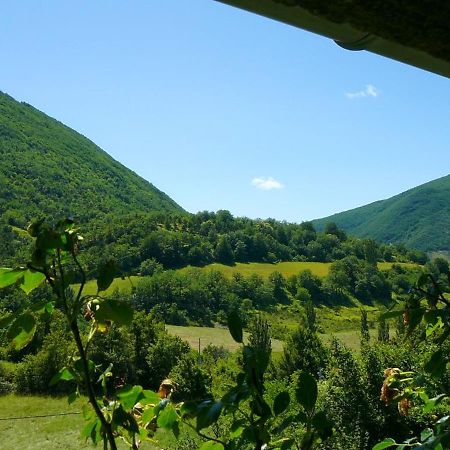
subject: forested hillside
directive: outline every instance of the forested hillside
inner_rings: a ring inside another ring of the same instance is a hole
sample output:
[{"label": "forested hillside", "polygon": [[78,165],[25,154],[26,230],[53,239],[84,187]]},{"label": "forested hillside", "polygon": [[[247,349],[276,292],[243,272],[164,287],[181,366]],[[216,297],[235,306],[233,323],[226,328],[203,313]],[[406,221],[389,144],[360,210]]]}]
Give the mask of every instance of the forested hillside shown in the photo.
[{"label": "forested hillside", "polygon": [[370,239],[354,239],[331,223],[321,232],[317,232],[312,224],[308,222],[300,224],[282,222],[271,219],[255,220],[243,217],[233,217],[230,212],[224,210],[216,212],[201,212],[193,215],[161,214],[131,214],[124,220],[111,216],[107,216],[92,223],[86,229],[83,256],[85,263],[92,272],[104,259],[114,259],[124,273],[149,275],[154,273],[155,268],[173,269],[189,265],[202,266],[215,262],[230,265],[237,263],[260,262],[275,263],[281,261],[333,262],[351,256],[373,263],[380,261],[426,263],[427,257],[423,252],[410,250],[403,246],[380,244]]},{"label": "forested hillside", "polygon": [[85,262],[91,272],[104,259],[114,259],[125,273],[152,273],[156,264],[166,268],[176,268],[188,265],[201,266],[214,262],[229,264],[240,262],[314,261],[329,262],[350,256],[377,261],[405,261],[424,262],[424,255],[394,246],[381,246],[369,240],[361,241],[350,238],[332,223],[319,234],[311,223],[293,224],[271,220],[253,220],[246,218],[234,218],[228,211],[204,212],[193,215],[187,213],[166,195],[115,160],[85,137],[27,104],[18,102],[6,94],[0,93],[0,235],[0,261],[3,266],[14,265],[23,258],[30,240],[22,231],[32,219],[43,217],[51,221],[70,216],[74,218],[85,237],[83,252]]},{"label": "forested hillside", "polygon": [[369,237],[387,243],[402,243],[411,248],[415,248],[425,251],[450,251],[450,174],[409,190],[386,200],[378,201],[371,204],[333,215],[313,222],[319,229],[323,229],[327,222],[332,221],[352,235],[365,238]]},{"label": "forested hillside", "polygon": [[167,212],[182,211],[181,207],[161,191],[116,161],[87,138],[29,105],[15,101],[12,97],[0,92],[0,215],[2,223],[22,227],[32,219],[45,215],[55,217],[63,215],[72,215],[78,222],[85,222],[106,213],[118,214],[134,212],[162,211]]}]

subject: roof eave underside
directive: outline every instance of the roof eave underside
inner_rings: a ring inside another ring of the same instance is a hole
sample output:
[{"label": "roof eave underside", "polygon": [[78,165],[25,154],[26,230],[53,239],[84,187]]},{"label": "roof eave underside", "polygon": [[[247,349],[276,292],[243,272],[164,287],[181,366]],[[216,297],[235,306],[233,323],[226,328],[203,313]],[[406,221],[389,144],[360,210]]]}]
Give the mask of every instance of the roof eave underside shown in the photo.
[{"label": "roof eave underside", "polygon": [[450,62],[433,56],[423,51],[394,42],[356,29],[348,24],[338,24],[310,13],[300,6],[288,7],[281,3],[277,3],[272,0],[216,0],[221,2],[309,31],[330,38],[342,47],[349,50],[366,50],[443,76],[450,78]]}]

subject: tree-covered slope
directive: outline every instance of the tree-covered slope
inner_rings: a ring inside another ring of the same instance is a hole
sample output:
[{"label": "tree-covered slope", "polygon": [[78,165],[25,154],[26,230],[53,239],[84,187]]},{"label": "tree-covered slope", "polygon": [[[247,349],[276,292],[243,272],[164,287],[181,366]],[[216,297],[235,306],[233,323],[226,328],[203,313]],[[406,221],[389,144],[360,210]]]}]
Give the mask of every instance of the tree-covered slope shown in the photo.
[{"label": "tree-covered slope", "polygon": [[388,199],[379,201],[357,208],[313,221],[319,229],[324,227],[327,222],[334,222],[351,234],[360,237],[369,237],[389,243],[403,243],[409,247],[427,251],[450,251],[450,175],[440,178],[414,188]]},{"label": "tree-covered slope", "polygon": [[72,215],[80,222],[86,222],[106,213],[115,214],[156,211],[181,212],[182,210],[172,199],[149,183],[116,161],[87,138],[29,105],[15,101],[12,97],[0,92],[0,223],[23,227],[32,219],[43,215],[60,218],[65,215]]}]

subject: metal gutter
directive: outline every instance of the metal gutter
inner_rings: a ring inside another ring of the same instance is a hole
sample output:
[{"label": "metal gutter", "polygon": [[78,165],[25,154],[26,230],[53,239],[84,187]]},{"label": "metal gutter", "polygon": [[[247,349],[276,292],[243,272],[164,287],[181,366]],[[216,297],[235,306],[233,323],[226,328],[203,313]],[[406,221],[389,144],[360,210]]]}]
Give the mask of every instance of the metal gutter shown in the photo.
[{"label": "metal gutter", "polygon": [[356,29],[348,24],[338,24],[314,15],[299,6],[289,6],[270,0],[216,0],[269,18],[324,36],[333,40],[341,47],[348,50],[366,50],[440,75],[450,78],[450,62],[434,57],[423,51],[402,45]]}]

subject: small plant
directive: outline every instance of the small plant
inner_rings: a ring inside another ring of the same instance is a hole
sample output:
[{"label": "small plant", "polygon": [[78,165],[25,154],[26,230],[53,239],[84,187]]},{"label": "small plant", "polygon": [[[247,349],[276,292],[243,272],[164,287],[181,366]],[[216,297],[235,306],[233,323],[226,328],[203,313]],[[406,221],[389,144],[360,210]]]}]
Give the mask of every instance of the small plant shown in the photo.
[{"label": "small plant", "polygon": [[[0,328],[6,329],[6,334],[14,349],[19,350],[27,346],[34,338],[38,316],[51,316],[56,308],[62,312],[66,320],[77,350],[68,363],[51,379],[51,385],[63,380],[75,382],[76,387],[67,400],[72,402],[83,393],[88,397],[88,405],[83,406],[83,415],[87,422],[82,432],[83,437],[92,439],[94,443],[103,442],[104,448],[117,449],[116,439],[121,438],[131,449],[137,449],[141,441],[152,438],[156,425],[167,427],[171,409],[166,409],[167,399],[162,400],[156,393],[144,389],[140,386],[126,386],[116,389],[107,382],[112,376],[112,365],[106,368],[97,366],[89,357],[89,346],[96,333],[107,333],[113,323],[117,326],[131,325],[133,310],[129,304],[110,298],[100,296],[111,284],[116,273],[115,264],[110,261],[105,262],[98,270],[96,295],[84,295],[83,292],[87,277],[78,257],[80,243],[83,239],[71,220],[63,220],[53,226],[42,220],[31,224],[28,228],[28,233],[34,240],[34,246],[30,262],[16,269],[0,269],[0,288],[17,284],[27,295],[43,283],[50,285],[53,295],[52,300],[33,303],[26,309],[0,318]],[[81,283],[76,292],[70,286],[77,281]],[[82,333],[82,328],[87,328],[87,333]]]},{"label": "small plant", "polygon": [[[422,404],[422,413],[429,413],[434,412],[435,420],[434,427],[423,430],[420,436],[411,438],[403,443],[397,443],[393,438],[388,438],[374,446],[372,450],[382,450],[388,448],[406,449],[411,448],[431,450],[450,450],[450,415],[444,415],[439,418],[434,409],[450,396],[450,392],[443,388],[443,384],[439,382],[445,373],[449,358],[443,347],[450,335],[450,270],[446,274],[438,279],[428,273],[424,273],[420,276],[403,309],[389,312],[384,315],[383,319],[401,316],[406,331],[410,336],[423,323],[425,331],[419,334],[421,340],[433,339],[439,348],[429,357],[423,368],[423,373],[402,372],[400,368],[388,368],[385,372],[385,379],[382,387],[381,398],[386,404],[397,403],[400,414],[407,415],[412,403]],[[424,385],[425,377],[430,377],[436,381],[443,391],[431,399]]]},{"label": "small plant", "polygon": [[[288,408],[291,402],[291,397],[288,391],[279,392],[272,405],[268,404],[265,398],[264,378],[270,361],[270,352],[266,346],[243,345],[243,332],[241,320],[237,313],[231,313],[228,319],[229,331],[236,342],[242,344],[243,370],[237,377],[236,385],[230,388],[221,399],[182,403],[179,411],[183,422],[194,429],[206,441],[199,449],[204,450],[236,450],[250,446],[255,450],[296,448],[300,450],[311,450],[316,443],[325,441],[332,434],[332,425],[323,411],[318,411],[316,405],[318,393],[317,384],[314,377],[305,372],[300,373],[295,394],[296,400],[303,407],[301,411],[288,415]],[[218,421],[220,416],[227,416],[231,421],[230,430],[227,435],[218,437],[207,434],[206,429]],[[292,427],[303,430],[301,441],[297,442],[292,436]],[[285,417],[280,423],[279,419],[284,413]],[[195,425],[190,424],[195,418]]]}]

